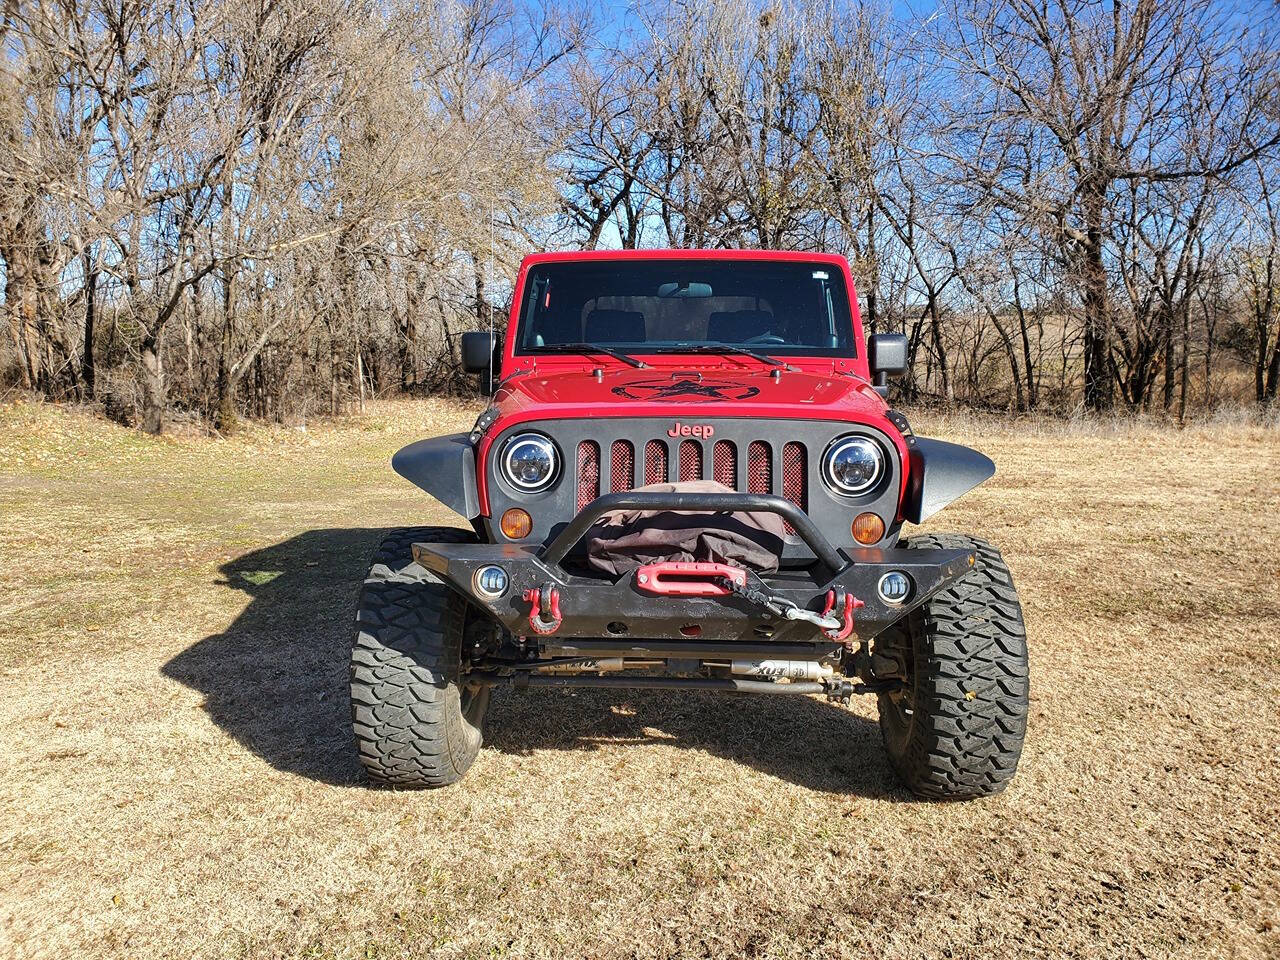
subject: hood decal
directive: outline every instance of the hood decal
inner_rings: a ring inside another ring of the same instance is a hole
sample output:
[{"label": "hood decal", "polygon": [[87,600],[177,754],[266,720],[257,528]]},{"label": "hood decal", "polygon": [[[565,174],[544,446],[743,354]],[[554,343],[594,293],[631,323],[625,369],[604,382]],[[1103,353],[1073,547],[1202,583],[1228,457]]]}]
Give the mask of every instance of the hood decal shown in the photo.
[{"label": "hood decal", "polygon": [[761,393],[758,387],[727,380],[694,379],[685,377],[681,378],[665,378],[635,381],[613,387],[611,392],[616,396],[630,400],[655,402],[676,401],[683,403],[703,403],[747,400]]}]

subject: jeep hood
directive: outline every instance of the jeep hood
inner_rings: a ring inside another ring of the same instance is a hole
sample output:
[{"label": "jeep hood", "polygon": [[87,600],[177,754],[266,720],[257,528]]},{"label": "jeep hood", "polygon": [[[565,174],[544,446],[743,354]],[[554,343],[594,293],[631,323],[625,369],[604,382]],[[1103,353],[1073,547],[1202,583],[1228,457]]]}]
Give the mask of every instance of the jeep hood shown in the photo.
[{"label": "jeep hood", "polygon": [[864,379],[841,372],[777,371],[752,361],[754,367],[694,365],[684,366],[656,365],[645,369],[585,368],[538,370],[513,376],[498,389],[492,402],[503,425],[527,420],[584,417],[754,417],[788,419],[824,419],[871,422],[882,420],[885,404]]}]

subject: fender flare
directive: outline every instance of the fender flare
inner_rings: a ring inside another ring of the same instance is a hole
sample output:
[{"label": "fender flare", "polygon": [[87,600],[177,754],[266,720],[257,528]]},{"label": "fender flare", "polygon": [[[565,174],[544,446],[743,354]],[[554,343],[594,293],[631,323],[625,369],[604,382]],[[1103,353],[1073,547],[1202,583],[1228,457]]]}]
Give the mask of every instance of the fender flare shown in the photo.
[{"label": "fender flare", "polygon": [[996,468],[992,460],[978,451],[958,444],[917,436],[909,449],[910,466],[907,492],[904,500],[902,514],[904,519],[915,524],[919,524],[995,474]]},{"label": "fender flare", "polygon": [[480,511],[477,489],[474,450],[466,432],[421,440],[402,448],[393,455],[391,463],[395,472],[428,493],[450,509],[469,520],[479,515]]}]

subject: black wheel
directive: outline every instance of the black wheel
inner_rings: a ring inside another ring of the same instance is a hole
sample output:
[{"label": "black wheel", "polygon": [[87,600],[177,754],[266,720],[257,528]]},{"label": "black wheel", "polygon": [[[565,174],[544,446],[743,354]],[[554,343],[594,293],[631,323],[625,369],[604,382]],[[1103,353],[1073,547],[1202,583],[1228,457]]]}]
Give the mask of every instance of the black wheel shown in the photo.
[{"label": "black wheel", "polygon": [[975,552],[975,566],[966,576],[938,593],[901,622],[875,639],[875,650],[902,664],[907,681],[900,691],[878,695],[881,730],[890,762],[906,786],[922,797],[962,800],[1001,792],[1014,776],[1023,744],[1028,706],[1028,660],[1022,612],[1012,578],[997,549],[981,540],[957,535],[922,535],[903,542],[908,549],[965,549]]},{"label": "black wheel", "polygon": [[460,684],[463,639],[473,607],[411,558],[413,542],[476,542],[472,532],[453,528],[421,527],[396,530],[385,538],[373,560],[360,597],[351,662],[351,691],[354,734],[362,765],[373,783],[406,787],[440,787],[456,782],[469,769],[480,748],[490,688]]}]

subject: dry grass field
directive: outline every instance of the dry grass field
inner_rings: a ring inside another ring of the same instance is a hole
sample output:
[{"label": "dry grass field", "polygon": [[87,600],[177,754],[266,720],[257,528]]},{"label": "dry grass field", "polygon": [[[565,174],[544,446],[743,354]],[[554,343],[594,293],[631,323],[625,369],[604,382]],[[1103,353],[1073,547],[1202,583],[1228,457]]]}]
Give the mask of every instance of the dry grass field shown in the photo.
[{"label": "dry grass field", "polygon": [[919,432],[975,444],[995,457],[1001,473],[929,525],[981,533],[1002,546],[1021,588],[1032,650],[1032,713],[1021,773],[1004,796],[970,804],[917,803],[894,783],[882,752],[870,699],[845,709],[817,699],[759,699],[611,691],[502,693],[491,712],[490,742],[464,783],[440,793],[396,793],[364,787],[349,739],[346,661],[354,593],[382,527],[449,520],[444,510],[389,471],[389,453],[414,437],[469,427],[474,409],[407,401],[307,431],[255,428],[232,440],[143,436],[77,412],[21,403],[0,409],[0,876],[0,957],[1009,957],[1278,957],[1280,946],[1280,430],[1251,426],[1083,425],[916,418]]}]

